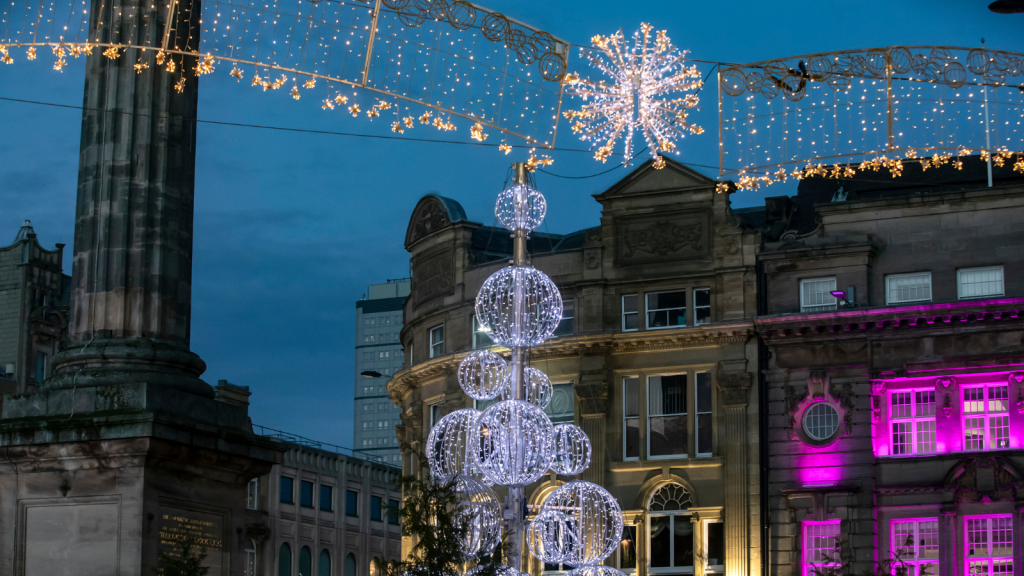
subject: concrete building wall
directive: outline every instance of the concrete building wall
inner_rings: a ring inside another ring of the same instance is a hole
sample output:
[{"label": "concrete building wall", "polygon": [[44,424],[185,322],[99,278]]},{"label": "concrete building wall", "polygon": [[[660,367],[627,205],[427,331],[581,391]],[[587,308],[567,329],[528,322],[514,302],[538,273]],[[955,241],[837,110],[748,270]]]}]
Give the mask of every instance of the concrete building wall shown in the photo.
[{"label": "concrete building wall", "polygon": [[[400,469],[359,458],[311,447],[289,443],[282,463],[250,484],[250,497],[255,489],[255,498],[250,498],[247,513],[250,525],[261,524],[267,527],[248,547],[255,555],[253,574],[263,576],[299,575],[304,547],[310,552],[312,575],[369,576],[373,559],[397,560],[400,556],[400,528],[396,518],[389,517],[387,503],[396,503],[402,498],[397,488]],[[346,559],[350,554],[355,561],[356,572],[350,575],[344,571]],[[308,483],[313,499],[303,503],[303,483]],[[282,478],[291,479],[291,491],[282,488]],[[355,507],[350,507],[348,492],[354,492]],[[321,490],[328,488],[331,495],[321,500]],[[381,508],[374,506],[375,498],[380,498]]]}]

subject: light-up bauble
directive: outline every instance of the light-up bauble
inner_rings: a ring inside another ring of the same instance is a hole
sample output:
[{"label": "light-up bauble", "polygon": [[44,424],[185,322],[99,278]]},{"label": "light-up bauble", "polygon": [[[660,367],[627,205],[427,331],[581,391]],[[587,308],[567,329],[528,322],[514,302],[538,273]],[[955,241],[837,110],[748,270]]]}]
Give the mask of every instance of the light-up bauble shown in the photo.
[{"label": "light-up bauble", "polygon": [[426,453],[431,473],[435,480],[446,483],[457,475],[470,473],[474,463],[470,443],[471,436],[480,412],[469,408],[458,410],[446,415],[436,423],[428,435]]},{"label": "light-up bauble", "polygon": [[512,231],[521,230],[531,231],[540,226],[546,214],[546,200],[541,193],[526,184],[516,184],[499,194],[495,209],[495,215],[504,227]]},{"label": "light-up bauble", "polygon": [[566,516],[566,529],[573,532],[575,539],[562,556],[561,562],[574,566],[597,564],[612,554],[621,541],[623,526],[621,509],[617,501],[602,487],[592,483],[577,480],[566,484],[553,491],[544,502],[542,510],[559,510]]},{"label": "light-up bauble", "polygon": [[507,383],[510,372],[508,365],[498,354],[487,350],[478,350],[468,355],[459,365],[458,378],[461,388],[471,397],[480,401],[492,400],[502,393]]},{"label": "light-up bauble", "polygon": [[500,542],[501,530],[503,520],[501,506],[497,496],[492,489],[486,486],[481,482],[467,475],[459,475],[455,477],[454,486],[459,502],[455,514],[455,521],[460,528],[464,529],[464,540],[462,544],[464,559],[468,561],[482,554],[491,553]]},{"label": "light-up bauble", "polygon": [[[553,394],[553,388],[549,379],[541,370],[531,367],[524,367],[524,396],[522,399],[542,409],[546,408],[550,404]],[[512,386],[510,381],[502,388],[502,399],[511,399],[510,395]]]},{"label": "light-up bauble", "polygon": [[589,465],[591,457],[591,443],[585,432],[576,425],[567,423],[554,426],[553,439],[553,457],[551,463],[551,469],[560,475],[577,475],[584,471]]},{"label": "light-up bauble", "polygon": [[496,484],[508,486],[522,486],[536,481],[549,469],[552,456],[552,439],[553,425],[543,410],[521,400],[505,400],[497,403],[487,408],[475,422],[471,441],[478,469]]},{"label": "light-up bauble", "polygon": [[559,564],[567,553],[574,546],[575,534],[569,527],[565,514],[558,510],[545,509],[540,512],[528,526],[526,536],[528,546],[533,556],[545,563],[552,564]]},{"label": "light-up bauble", "polygon": [[552,334],[562,317],[562,299],[556,286],[546,274],[530,266],[510,266],[495,272],[485,281],[478,294],[475,307],[478,321],[490,329],[490,337],[495,343],[508,348],[531,347],[541,344]]}]

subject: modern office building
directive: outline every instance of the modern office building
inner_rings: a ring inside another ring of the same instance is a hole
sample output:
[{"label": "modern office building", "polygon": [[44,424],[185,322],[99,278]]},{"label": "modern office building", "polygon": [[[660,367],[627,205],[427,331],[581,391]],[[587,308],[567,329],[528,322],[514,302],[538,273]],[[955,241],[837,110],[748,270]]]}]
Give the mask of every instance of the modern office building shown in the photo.
[{"label": "modern office building", "polygon": [[356,302],[354,401],[354,449],[376,461],[399,466],[401,461],[400,450],[395,428],[400,422],[400,411],[388,398],[386,385],[392,376],[402,368],[404,360],[400,335],[403,325],[403,307],[410,290],[411,283],[408,278],[370,285],[364,298]]},{"label": "modern office building", "polygon": [[[531,350],[530,362],[549,376],[556,390],[546,413],[556,422],[574,422],[588,434],[593,446],[591,465],[579,478],[604,486],[621,503],[627,528],[621,546],[608,563],[629,574],[724,574],[742,576],[761,574],[758,409],[756,389],[757,343],[754,333],[755,297],[755,255],[760,234],[733,213],[729,194],[717,194],[714,181],[671,160],[659,171],[648,161],[596,198],[602,208],[600,224],[567,235],[533,232],[528,243],[533,265],[548,274],[561,290],[564,313],[554,338]],[[400,434],[412,448],[404,463],[406,473],[418,472],[412,452],[421,451],[431,427],[448,412],[475,405],[457,384],[457,365],[470,351],[493,345],[474,317],[474,302],[482,282],[509,262],[512,245],[508,231],[471,221],[456,201],[433,194],[423,197],[413,211],[405,241],[412,263],[412,292],[405,305],[406,324],[401,333],[408,365],[387,384],[392,398],[403,408]],[[550,474],[527,489],[528,504],[535,510],[555,488],[572,478]],[[533,575],[563,573],[569,566],[541,564],[532,559],[527,568]]]}]

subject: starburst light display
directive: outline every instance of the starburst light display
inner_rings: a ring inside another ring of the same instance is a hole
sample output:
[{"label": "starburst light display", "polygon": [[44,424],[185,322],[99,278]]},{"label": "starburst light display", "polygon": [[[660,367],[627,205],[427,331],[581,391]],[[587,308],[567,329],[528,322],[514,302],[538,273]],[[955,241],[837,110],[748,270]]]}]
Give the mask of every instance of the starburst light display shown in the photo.
[{"label": "starburst light display", "polygon": [[624,139],[624,164],[628,166],[633,154],[633,138],[636,131],[641,132],[657,168],[665,166],[661,153],[677,151],[676,141],[688,133],[701,134],[703,129],[687,121],[688,110],[699,104],[696,91],[702,84],[699,71],[693,66],[686,66],[686,51],[680,51],[671,42],[665,30],[654,33],[651,25],[644,23],[639,31],[635,32],[631,44],[627,42],[621,30],[610,36],[596,36],[591,40],[596,50],[585,50],[581,53],[597,69],[610,77],[611,82],[590,80],[573,73],[566,77],[570,94],[581,98],[586,102],[581,109],[564,112],[565,117],[575,121],[572,126],[573,131],[596,147],[595,158],[604,162],[611,156],[618,140]]}]

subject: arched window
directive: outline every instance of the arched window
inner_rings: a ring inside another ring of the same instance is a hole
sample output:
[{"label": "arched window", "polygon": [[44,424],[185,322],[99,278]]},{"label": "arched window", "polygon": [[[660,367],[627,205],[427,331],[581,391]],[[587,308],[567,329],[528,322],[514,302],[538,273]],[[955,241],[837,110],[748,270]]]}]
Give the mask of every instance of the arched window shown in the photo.
[{"label": "arched window", "polygon": [[669,483],[662,486],[651,495],[648,504],[649,517],[648,528],[650,573],[665,572],[675,572],[692,573],[694,566],[694,529],[688,509],[692,504],[691,494],[686,488],[676,483]]},{"label": "arched window", "polygon": [[312,558],[310,549],[307,547],[303,547],[300,549],[299,560],[299,576],[313,576],[312,571]]},{"label": "arched window", "polygon": [[357,565],[355,555],[350,553],[346,556],[344,564],[344,576],[356,576],[356,569]]},{"label": "arched window", "polygon": [[290,548],[287,543],[283,543],[280,548],[279,553],[279,567],[278,576],[291,576],[292,556]]},{"label": "arched window", "polygon": [[330,556],[328,551],[325,549],[320,552],[317,564],[318,576],[331,576]]}]

